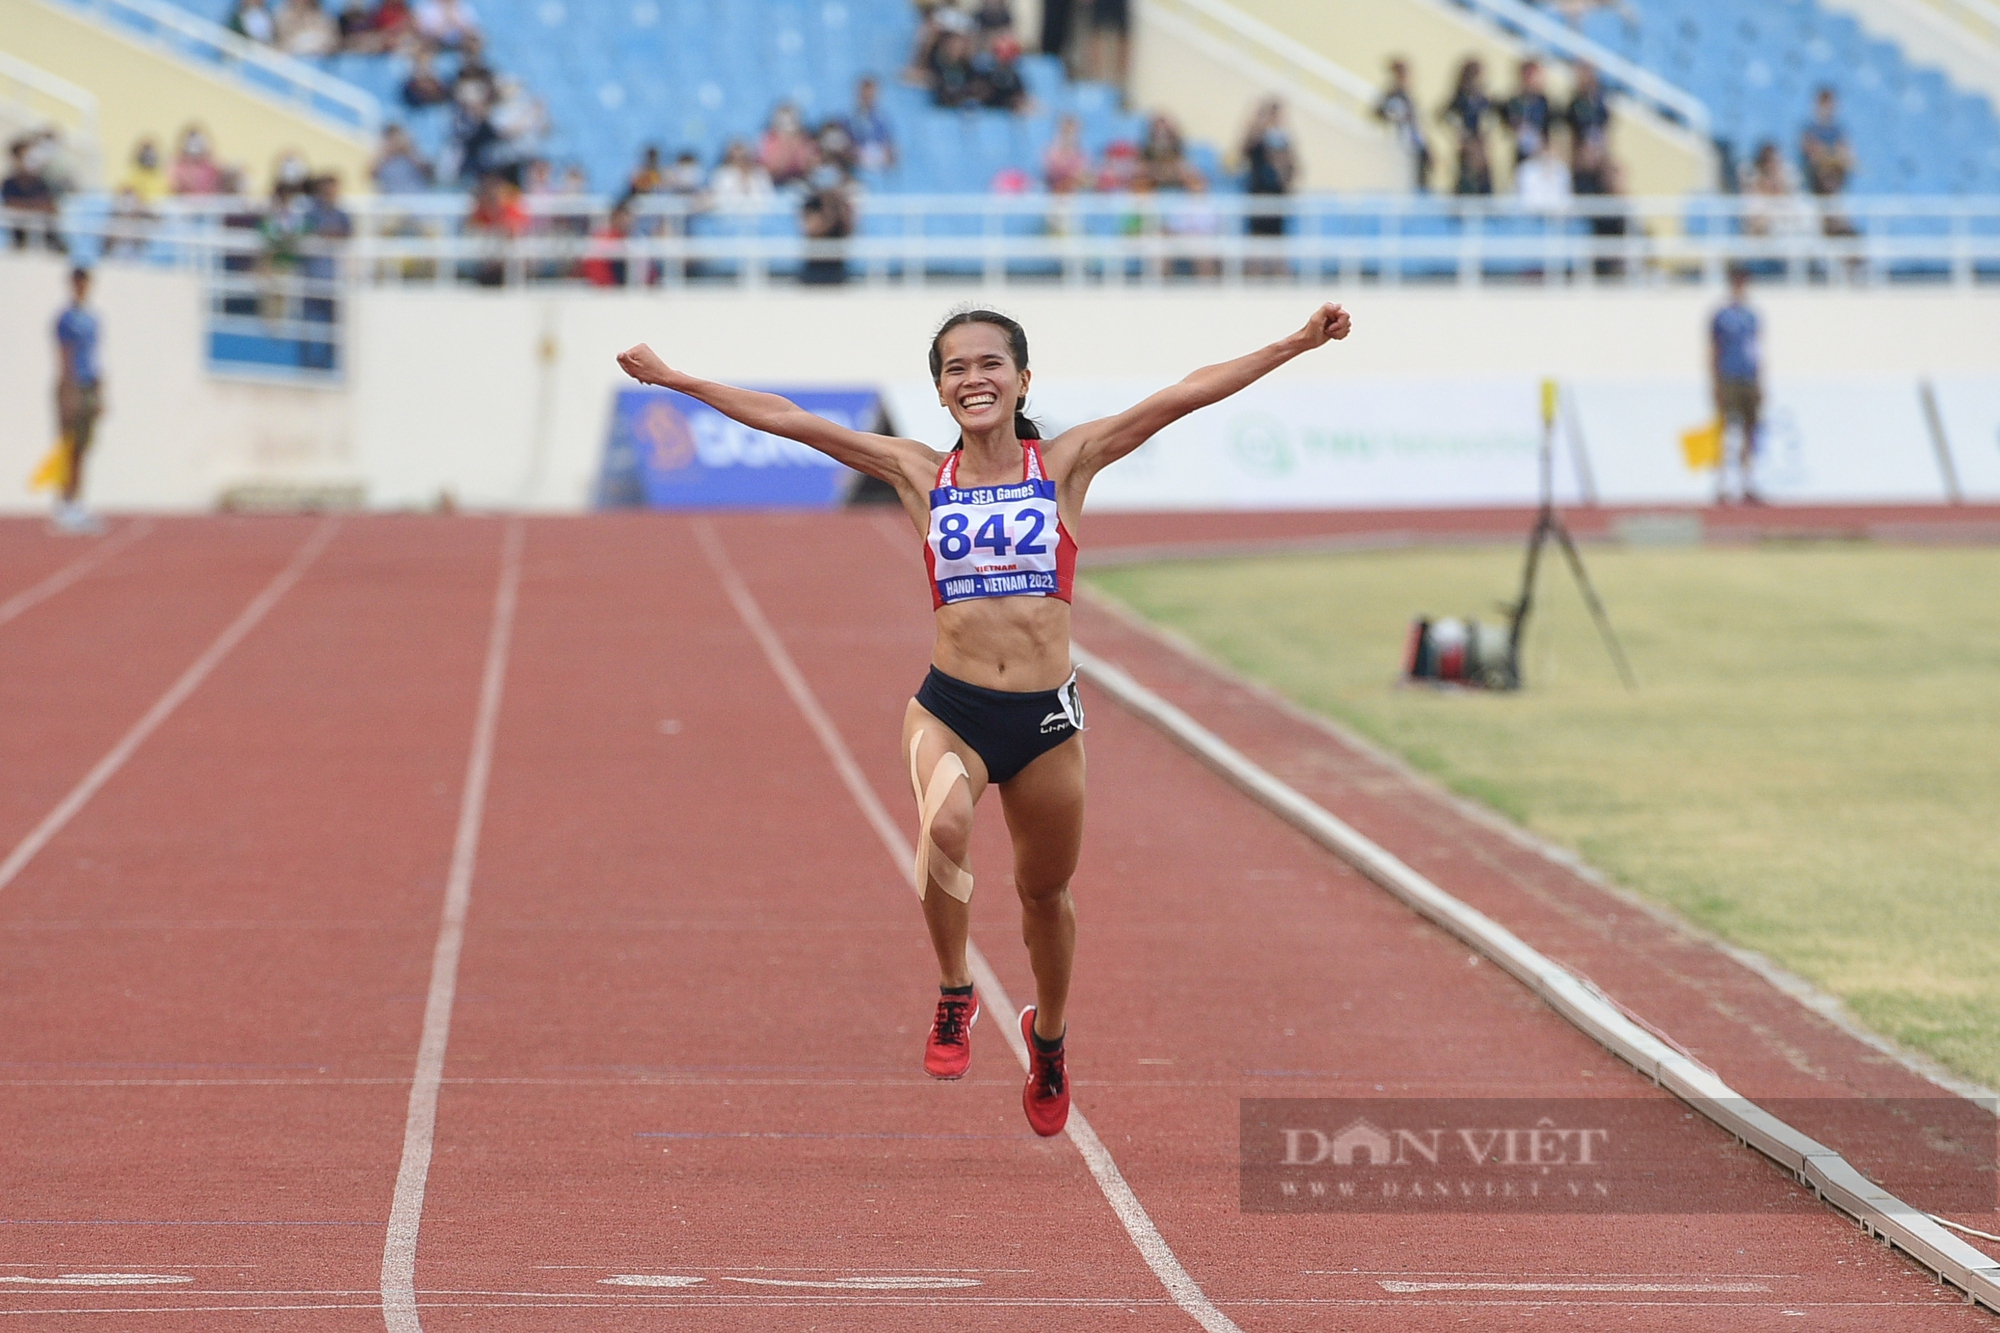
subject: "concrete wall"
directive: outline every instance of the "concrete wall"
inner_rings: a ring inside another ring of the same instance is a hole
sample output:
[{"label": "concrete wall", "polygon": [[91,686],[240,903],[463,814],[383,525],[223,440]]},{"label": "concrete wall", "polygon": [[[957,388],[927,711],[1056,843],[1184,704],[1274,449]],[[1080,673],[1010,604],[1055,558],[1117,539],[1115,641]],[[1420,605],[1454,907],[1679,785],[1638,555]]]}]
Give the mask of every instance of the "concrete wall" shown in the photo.
[{"label": "concrete wall", "polygon": [[[111,408],[91,474],[92,498],[108,507],[205,509],[230,486],[364,483],[372,505],[431,506],[447,491],[458,504],[569,509],[586,504],[599,466],[614,392],[624,383],[613,356],[642,339],[692,373],[756,386],[889,385],[923,379],[928,337],[945,310],[973,292],[561,293],[545,297],[446,289],[361,292],[354,300],[347,387],[336,391],[229,383],[201,367],[200,289],[192,277],[107,268],[100,281]],[[1358,288],[1338,291],[1000,292],[993,299],[1027,324],[1044,390],[1100,379],[1162,385],[1195,367],[1244,353],[1295,329],[1322,297],[1344,299],[1357,317],[1352,340],[1278,371],[1274,384],[1551,375],[1564,379],[1697,379],[1704,371],[1706,319],[1719,298],[1715,291],[1473,292]],[[1852,377],[1991,376],[2000,364],[2000,297],[1985,294],[1792,292],[1759,293],[1771,373],[1779,383]],[[0,508],[36,507],[23,482],[53,434],[51,321],[61,304],[61,267],[42,258],[0,258],[0,399],[27,409],[0,415]]]},{"label": "concrete wall", "polygon": [[218,160],[245,167],[247,185],[254,193],[268,189],[273,162],[286,150],[299,150],[316,169],[337,171],[350,191],[370,189],[365,170],[373,145],[307,116],[274,97],[265,96],[198,63],[169,57],[133,38],[42,0],[0,0],[0,48],[92,92],[99,99],[99,132],[107,180],[114,185],[123,174],[135,142],[150,135],[169,153],[183,126],[197,120],[207,124]]},{"label": "concrete wall", "polygon": [[[1456,166],[1451,137],[1433,117],[1448,100],[1460,61],[1475,54],[1485,63],[1488,91],[1503,98],[1513,86],[1516,67],[1526,48],[1443,0],[1232,0],[1238,9],[1278,29],[1366,79],[1386,83],[1388,60],[1397,56],[1408,57],[1433,146],[1434,188],[1448,189]],[[1612,153],[1626,167],[1626,192],[1637,195],[1671,195],[1713,186],[1714,165],[1711,147],[1649,110],[1628,100],[1618,103],[1612,133]],[[1511,180],[1512,155],[1493,137],[1490,143],[1497,189],[1507,189]],[[1550,64],[1546,80],[1552,98],[1568,96],[1570,80],[1565,66]]]},{"label": "concrete wall", "polygon": [[[358,484],[347,393],[233,381],[209,376],[204,365],[202,285],[190,275],[108,265],[100,267],[92,302],[102,319],[106,412],[86,471],[90,502],[111,509],[205,510],[226,491],[247,484]],[[48,256],[0,256],[0,399],[9,409],[0,415],[0,512],[45,509],[49,499],[29,493],[25,481],[55,438],[53,321],[66,302],[66,266]]]}]

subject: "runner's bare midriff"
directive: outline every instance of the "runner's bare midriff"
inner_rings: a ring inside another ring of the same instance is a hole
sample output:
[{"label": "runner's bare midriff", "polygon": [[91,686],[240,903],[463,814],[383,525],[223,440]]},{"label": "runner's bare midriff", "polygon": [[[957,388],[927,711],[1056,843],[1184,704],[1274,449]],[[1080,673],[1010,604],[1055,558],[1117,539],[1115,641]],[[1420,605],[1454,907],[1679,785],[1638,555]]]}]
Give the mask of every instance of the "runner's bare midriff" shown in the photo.
[{"label": "runner's bare midriff", "polygon": [[932,662],[942,672],[973,685],[997,690],[1028,692],[1059,689],[1072,671],[1070,651],[1071,607],[1065,602],[1049,597],[1005,597],[945,605],[936,611],[937,635]]}]

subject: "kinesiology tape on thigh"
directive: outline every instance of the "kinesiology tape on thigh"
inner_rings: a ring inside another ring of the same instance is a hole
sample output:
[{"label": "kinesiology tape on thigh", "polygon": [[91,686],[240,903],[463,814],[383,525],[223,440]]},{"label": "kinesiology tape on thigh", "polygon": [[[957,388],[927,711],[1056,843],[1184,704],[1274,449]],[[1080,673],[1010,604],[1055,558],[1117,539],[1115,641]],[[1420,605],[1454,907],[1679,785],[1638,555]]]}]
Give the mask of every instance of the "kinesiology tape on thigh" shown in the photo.
[{"label": "kinesiology tape on thigh", "polygon": [[959,755],[947,749],[933,769],[927,787],[918,774],[918,754],[924,732],[919,731],[913,739],[910,753],[911,781],[919,806],[920,825],[916,847],[915,878],[920,899],[926,895],[933,875],[944,892],[961,903],[968,903],[973,893],[974,877],[937,847],[932,837],[933,822],[958,781],[965,781],[970,792],[969,776]]}]

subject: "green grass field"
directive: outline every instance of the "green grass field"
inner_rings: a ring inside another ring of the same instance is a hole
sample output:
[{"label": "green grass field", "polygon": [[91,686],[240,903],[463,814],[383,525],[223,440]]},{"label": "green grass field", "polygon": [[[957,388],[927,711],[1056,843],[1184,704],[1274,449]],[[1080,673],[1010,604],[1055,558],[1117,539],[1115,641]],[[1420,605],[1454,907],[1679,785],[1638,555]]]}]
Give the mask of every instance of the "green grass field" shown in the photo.
[{"label": "green grass field", "polygon": [[1096,572],[1091,584],[1308,707],[1339,719],[1465,794],[1578,853],[1619,882],[1840,995],[1864,1023],[1989,1086],[2000,1086],[2000,551],[1826,544],[1660,550],[1590,549],[1585,557],[1642,681],[1637,695],[1622,688],[1562,563],[1546,564],[1525,657],[1526,690],[1507,696],[1397,686],[1406,627],[1415,612],[1497,619],[1520,578],[1517,549],[1477,548],[1171,563]]}]

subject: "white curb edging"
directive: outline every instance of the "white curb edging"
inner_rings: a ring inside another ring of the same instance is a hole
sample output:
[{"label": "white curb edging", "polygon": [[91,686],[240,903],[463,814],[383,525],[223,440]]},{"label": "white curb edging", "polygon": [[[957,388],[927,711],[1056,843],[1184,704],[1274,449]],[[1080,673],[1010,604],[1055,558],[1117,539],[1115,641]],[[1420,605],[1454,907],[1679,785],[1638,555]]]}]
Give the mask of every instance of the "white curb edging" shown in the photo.
[{"label": "white curb edging", "polygon": [[1900,1249],[1992,1311],[2000,1314],[2000,1262],[1957,1237],[1923,1212],[1877,1186],[1841,1156],[1735,1092],[1721,1078],[1641,1027],[1590,985],[1478,910],[1449,894],[1378,845],[1261,767],[1116,665],[1074,645],[1074,663],[1084,677],[1384,889],[1516,977],[1571,1023],[1743,1142],[1770,1157],[1832,1205],[1856,1219],[1872,1235]]}]

